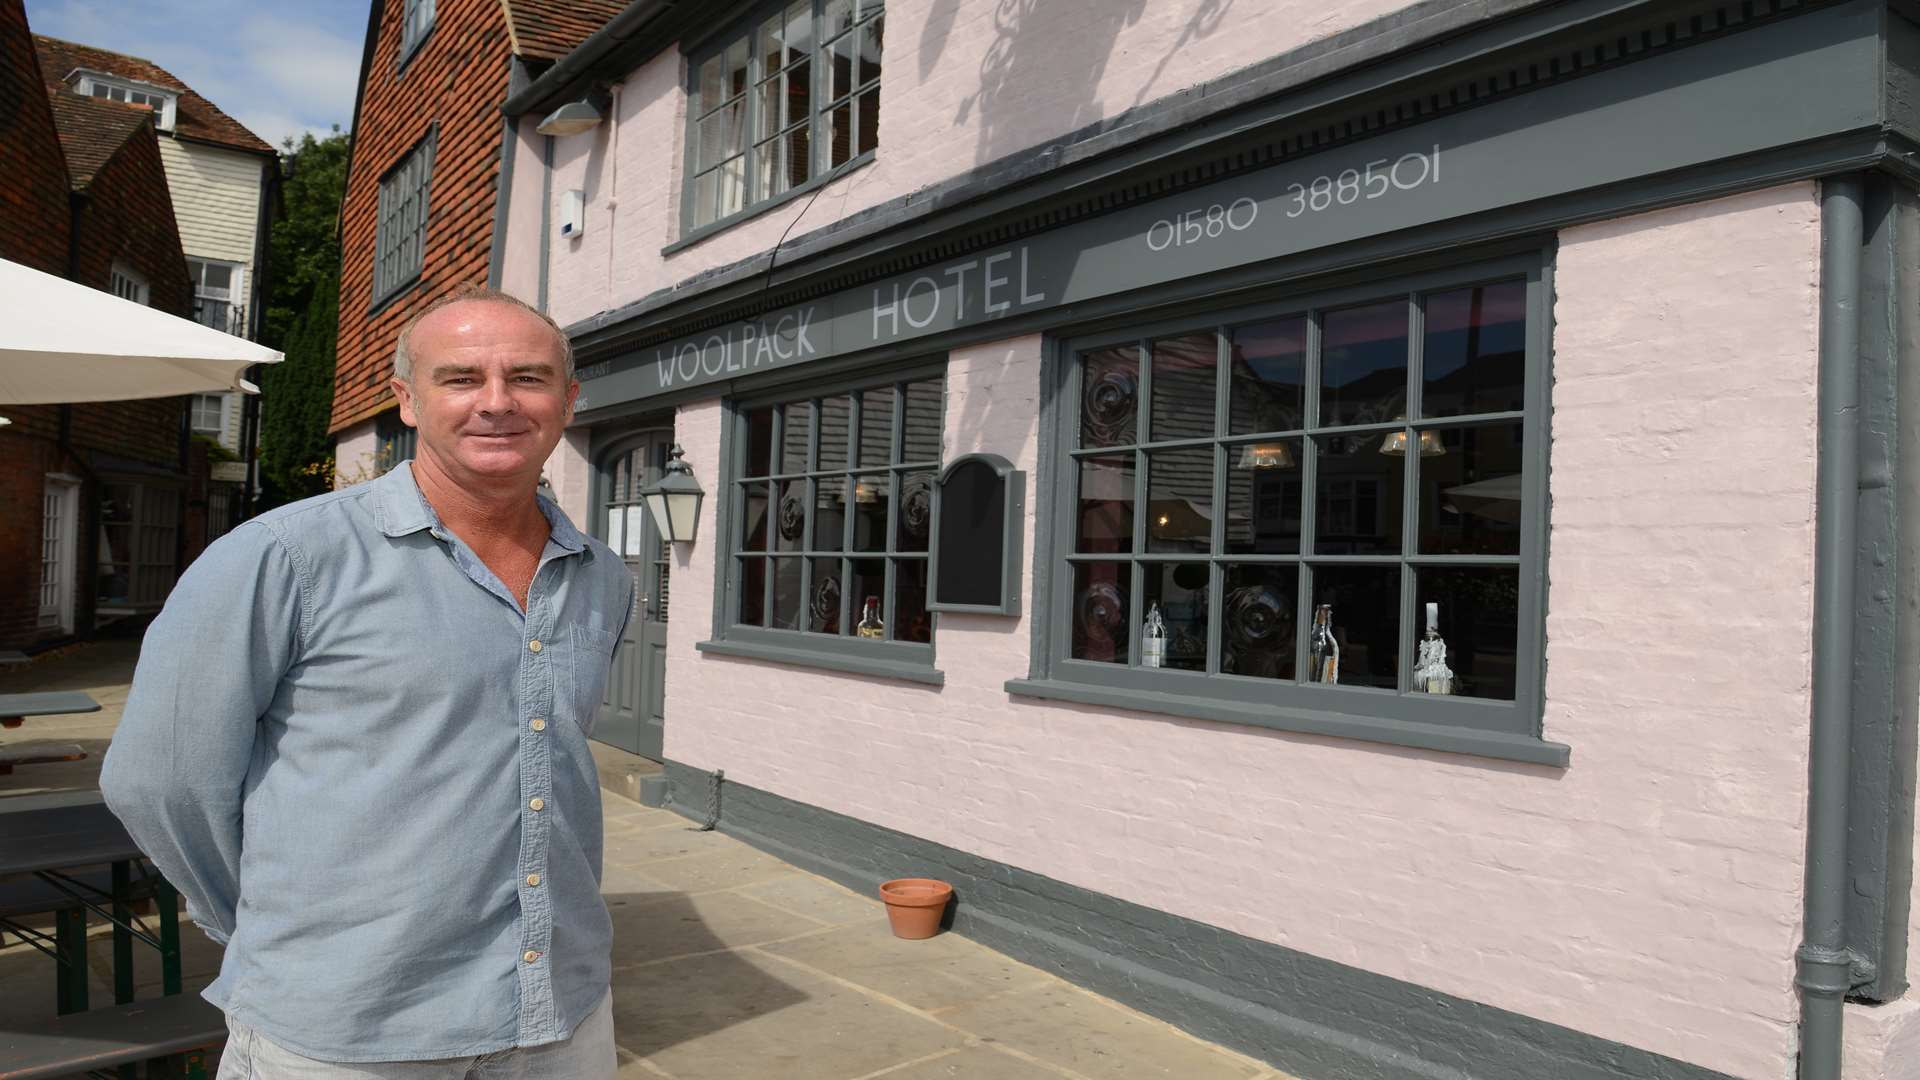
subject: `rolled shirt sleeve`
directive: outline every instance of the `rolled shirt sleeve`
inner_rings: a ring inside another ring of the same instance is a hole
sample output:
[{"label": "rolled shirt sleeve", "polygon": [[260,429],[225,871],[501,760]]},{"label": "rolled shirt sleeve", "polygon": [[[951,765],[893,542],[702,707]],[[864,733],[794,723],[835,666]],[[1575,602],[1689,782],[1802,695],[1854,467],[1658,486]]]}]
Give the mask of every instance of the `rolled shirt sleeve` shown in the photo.
[{"label": "rolled shirt sleeve", "polygon": [[239,893],[243,800],[260,718],[268,709],[303,640],[300,569],[272,528],[249,522],[214,543],[187,569],[145,636],[129,698],[102,765],[101,786],[105,801],[168,880],[187,898],[190,916],[213,938],[224,945],[234,930]]}]

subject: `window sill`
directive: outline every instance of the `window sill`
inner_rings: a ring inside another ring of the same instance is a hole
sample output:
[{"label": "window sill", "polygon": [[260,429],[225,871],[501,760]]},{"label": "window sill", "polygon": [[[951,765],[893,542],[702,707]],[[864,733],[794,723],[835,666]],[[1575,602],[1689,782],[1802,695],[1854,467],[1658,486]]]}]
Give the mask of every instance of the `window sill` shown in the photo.
[{"label": "window sill", "polygon": [[933,686],[944,686],[944,672],[926,665],[877,658],[837,655],[811,650],[737,641],[712,640],[696,643],[696,649],[705,653],[769,661],[778,663],[893,679]]},{"label": "window sill", "polygon": [[370,303],[366,318],[370,320],[377,317],[394,304],[402,299],[422,284],[425,276],[417,271],[414,276],[394,288],[386,294]]},{"label": "window sill", "polygon": [[725,231],[775,209],[849,175],[875,160],[878,150],[871,150],[778,196],[711,223],[686,232],[680,239],[660,249],[661,257],[667,257],[693,246],[712,236]]},{"label": "window sill", "polygon": [[1338,737],[1566,768],[1570,757],[1570,746],[1514,733],[1445,726],[1278,706],[1261,708],[1164,693],[1124,690],[1056,680],[1014,679],[1004,684],[1008,694],[1268,728],[1298,733]]}]

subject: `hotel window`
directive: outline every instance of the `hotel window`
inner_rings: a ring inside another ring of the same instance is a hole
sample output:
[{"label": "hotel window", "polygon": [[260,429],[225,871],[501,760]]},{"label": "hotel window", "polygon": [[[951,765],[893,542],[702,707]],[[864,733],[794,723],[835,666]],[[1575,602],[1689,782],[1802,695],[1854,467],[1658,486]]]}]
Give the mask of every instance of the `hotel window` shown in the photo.
[{"label": "hotel window", "polygon": [[884,0],[794,0],[762,11],[745,26],[690,59],[690,121],[685,211],[688,228],[697,229],[727,220],[824,179],[832,170],[865,159],[878,145]]},{"label": "hotel window", "polygon": [[727,582],[719,636],[733,643],[931,668],[935,617],[927,611],[929,538],[932,534],[932,490],[942,457],[944,382],[938,368],[741,404],[733,410],[731,467],[726,496]]},{"label": "hotel window", "polygon": [[1140,694],[1187,712],[1299,729],[1299,714],[1345,714],[1373,721],[1458,726],[1529,736],[1538,733],[1543,607],[1540,582],[1544,523],[1544,293],[1537,261],[1525,260],[1469,272],[1322,295],[1071,341],[1062,398],[1051,614],[1045,678]]},{"label": "hotel window", "polygon": [[377,305],[418,279],[422,271],[429,219],[429,196],[435,137],[430,133],[383,177],[379,183],[378,214],[374,270],[373,303]]}]

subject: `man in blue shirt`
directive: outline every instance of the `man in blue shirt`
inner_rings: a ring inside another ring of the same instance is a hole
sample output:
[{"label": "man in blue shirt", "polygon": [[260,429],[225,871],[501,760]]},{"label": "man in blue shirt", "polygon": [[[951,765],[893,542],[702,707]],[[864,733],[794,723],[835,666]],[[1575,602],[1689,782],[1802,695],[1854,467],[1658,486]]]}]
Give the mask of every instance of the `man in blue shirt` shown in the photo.
[{"label": "man in blue shirt", "polygon": [[582,534],[535,489],[579,392],[566,336],[546,317],[505,294],[476,290],[435,303],[400,333],[393,383],[404,421],[418,429],[418,455],[376,480],[300,502],[251,520],[211,546],[184,575],[146,637],[125,712],[103,765],[102,788],[109,805],[188,902],[190,914],[226,950],[220,975],[204,994],[227,1012],[232,1031],[219,1077],[374,1077],[415,1080],[534,1076],[567,1080],[615,1075],[610,993],[611,924],[599,892],[602,843],[601,799],[588,738],[633,597],[633,579],[615,552]]}]

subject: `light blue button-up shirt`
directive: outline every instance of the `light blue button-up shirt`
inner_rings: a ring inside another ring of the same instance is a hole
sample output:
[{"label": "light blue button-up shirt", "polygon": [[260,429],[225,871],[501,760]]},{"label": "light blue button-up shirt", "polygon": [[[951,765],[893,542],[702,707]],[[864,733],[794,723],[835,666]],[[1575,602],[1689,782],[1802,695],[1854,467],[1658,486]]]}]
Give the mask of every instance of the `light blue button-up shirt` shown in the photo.
[{"label": "light blue button-up shirt", "polygon": [[556,506],[540,500],[551,529],[523,612],[506,587],[432,512],[405,463],[377,480],[278,509],[240,526],[193,562],[146,635],[129,699],[100,777],[108,804],[187,901],[192,918],[227,947],[220,974],[204,996],[274,1041],[310,1057],[341,1062],[446,1058],[564,1040],[609,991],[611,926],[601,895],[602,805],[588,738],[635,589],[625,563],[603,544],[580,535]]}]

